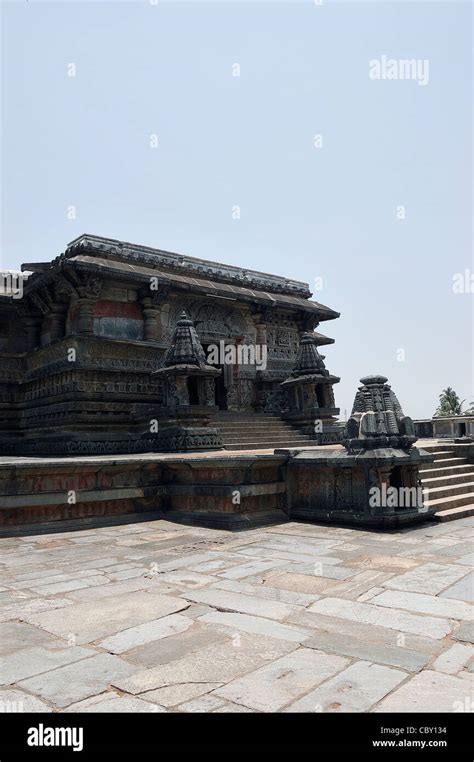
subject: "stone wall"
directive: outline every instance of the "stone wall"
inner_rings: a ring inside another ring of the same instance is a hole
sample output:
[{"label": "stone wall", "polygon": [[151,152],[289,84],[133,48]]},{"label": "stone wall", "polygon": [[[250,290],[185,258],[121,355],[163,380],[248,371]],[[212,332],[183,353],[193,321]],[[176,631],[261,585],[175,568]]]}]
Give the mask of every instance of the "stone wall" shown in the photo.
[{"label": "stone wall", "polygon": [[443,417],[433,418],[433,436],[436,438],[459,438],[465,436],[474,437],[474,416],[449,416]]},{"label": "stone wall", "polygon": [[[266,367],[244,363],[224,367],[225,389],[218,404],[232,411],[260,411],[279,414],[286,398],[279,385],[289,374],[295,361],[301,332],[318,324],[319,309],[326,320],[339,315],[323,306],[307,308],[302,303],[309,295],[308,286],[295,281],[220,265],[208,271],[210,263],[182,259],[165,252],[147,250],[87,236],[77,241],[48,268],[41,268],[29,279],[22,300],[0,300],[0,454],[45,454],[123,452],[129,440],[129,452],[140,452],[139,438],[145,435],[144,425],[163,403],[162,385],[152,372],[160,367],[183,308],[194,322],[200,341],[205,345],[218,343],[267,347]],[[165,263],[179,274],[180,283],[167,280],[166,272],[161,273],[157,291],[152,291],[150,280],[139,263]],[[193,281],[191,274],[209,277],[209,294],[202,292],[208,281]],[[223,290],[221,299],[217,284],[231,282],[236,290]],[[289,304],[268,297],[271,293],[288,295]],[[248,290],[261,287],[261,294]],[[130,257],[136,264],[130,268]]]},{"label": "stone wall", "polygon": [[67,460],[54,459],[0,464],[0,531],[8,532],[9,528],[34,524],[117,516],[132,513],[148,513],[179,522],[230,529],[240,529],[286,520],[286,456],[242,456],[235,458],[188,458],[150,456],[145,460],[136,461],[125,456],[112,461],[96,458],[92,461],[79,458]]},{"label": "stone wall", "polygon": [[[94,434],[102,431],[123,433],[125,439],[130,439],[135,428],[138,435],[145,433],[152,412],[150,406],[156,409],[163,401],[162,383],[152,372],[159,367],[164,351],[142,343],[77,336],[67,338],[23,356],[4,356],[0,379],[0,454],[62,454],[60,442],[54,446],[48,442],[48,435],[57,437],[61,433],[72,442],[81,438],[93,444]],[[11,435],[16,432],[23,435],[24,443],[14,442]]]}]

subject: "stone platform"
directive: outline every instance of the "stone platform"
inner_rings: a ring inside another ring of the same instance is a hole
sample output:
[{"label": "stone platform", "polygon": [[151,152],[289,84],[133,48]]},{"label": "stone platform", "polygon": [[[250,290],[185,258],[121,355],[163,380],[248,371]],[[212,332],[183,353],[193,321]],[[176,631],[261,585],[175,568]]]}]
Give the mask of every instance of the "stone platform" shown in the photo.
[{"label": "stone platform", "polygon": [[[163,518],[190,525],[233,530],[239,530],[285,522],[300,509],[293,475],[300,455],[316,453],[321,457],[341,452],[340,444],[287,450],[217,451],[178,454],[152,453],[128,455],[82,456],[63,458],[0,457],[0,535],[6,535],[43,525],[45,529],[64,521],[82,521],[86,526],[102,518],[119,524],[127,516],[136,520]],[[407,516],[389,510],[373,522],[370,516],[365,523],[387,527],[419,519],[416,512]],[[325,478],[311,463],[304,475],[304,484],[319,483]],[[363,523],[364,516],[354,519],[351,505],[336,518],[342,523]]]},{"label": "stone platform", "polygon": [[40,534],[0,539],[0,711],[7,712],[322,712],[472,712],[473,640],[472,610],[474,518],[443,524],[424,524],[409,530],[383,532],[290,523],[237,535],[158,520],[57,534]]},{"label": "stone platform", "polygon": [[100,517],[110,518],[132,514],[138,519],[149,514],[191,524],[235,530],[288,520],[284,512],[286,491],[285,470],[288,454],[276,455],[272,451],[238,452],[226,451],[200,453],[169,454],[153,453],[130,455],[59,458],[36,458],[4,457],[0,459],[0,531],[16,526],[81,519],[88,520]]}]

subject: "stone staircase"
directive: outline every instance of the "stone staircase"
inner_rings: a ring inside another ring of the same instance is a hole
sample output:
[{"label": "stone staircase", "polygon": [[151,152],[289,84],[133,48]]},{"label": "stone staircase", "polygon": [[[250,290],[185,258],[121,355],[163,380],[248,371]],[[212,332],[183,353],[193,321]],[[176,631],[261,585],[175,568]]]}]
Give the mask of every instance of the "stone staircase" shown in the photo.
[{"label": "stone staircase", "polygon": [[225,450],[244,450],[269,449],[312,446],[316,444],[310,437],[299,432],[275,415],[260,413],[233,412],[221,411],[213,418],[211,425],[218,429],[222,437]]},{"label": "stone staircase", "polygon": [[447,521],[474,515],[474,463],[469,463],[468,459],[459,455],[459,448],[463,445],[457,445],[451,442],[445,443],[436,442],[432,444],[420,443],[416,446],[433,454],[435,459],[432,464],[428,464],[427,468],[420,470],[420,476],[423,488],[424,500],[425,505],[436,508],[435,518],[441,521]]}]

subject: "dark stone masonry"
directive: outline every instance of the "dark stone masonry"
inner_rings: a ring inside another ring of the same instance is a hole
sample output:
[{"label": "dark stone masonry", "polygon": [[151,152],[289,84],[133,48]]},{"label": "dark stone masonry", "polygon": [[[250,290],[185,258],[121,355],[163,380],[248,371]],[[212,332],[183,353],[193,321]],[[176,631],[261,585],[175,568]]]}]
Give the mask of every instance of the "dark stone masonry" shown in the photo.
[{"label": "dark stone masonry", "polygon": [[356,394],[351,415],[347,424],[344,448],[332,451],[313,448],[296,453],[289,470],[288,507],[292,518],[320,521],[333,521],[387,527],[395,526],[427,517],[435,511],[424,505],[423,494],[419,471],[421,466],[434,462],[432,455],[413,446],[416,441],[413,422],[410,417],[404,415],[397,398],[384,376],[368,376],[361,379],[361,386]]},{"label": "dark stone masonry", "polygon": [[[176,426],[178,440],[186,406],[187,428],[206,428],[215,410],[284,414],[288,405],[283,382],[290,378],[297,359],[301,336],[313,331],[320,323],[339,317],[339,313],[311,299],[307,283],[90,235],[81,235],[53,262],[26,264],[22,269],[33,272],[25,282],[22,299],[0,298],[0,454],[59,455],[121,453],[180,448],[170,437],[150,435],[150,421],[157,417],[169,427]],[[189,377],[183,374],[178,357],[174,372],[165,357],[171,346],[181,312],[194,324],[202,360],[214,346],[225,352],[247,350],[244,361],[252,349],[265,348],[264,362],[225,363],[225,358],[206,371],[203,365]],[[295,404],[293,390],[287,416],[307,431],[311,419],[322,418],[322,429],[312,436],[318,442],[338,441],[340,435],[333,426],[337,414],[330,384],[338,380],[320,373],[316,378],[316,399]],[[321,334],[313,334],[313,345],[334,342]],[[209,446],[218,446],[219,440],[211,433]],[[299,404],[302,415],[293,415]]]},{"label": "dark stone masonry", "polygon": [[[183,523],[230,529],[242,529],[300,519],[389,527],[426,518],[433,511],[423,506],[418,467],[433,460],[433,456],[414,448],[415,430],[383,376],[363,377],[347,427],[339,421],[333,389],[340,379],[329,372],[319,348],[334,341],[315,331],[320,323],[340,317],[337,312],[311,299],[307,283],[89,235],[82,235],[52,262],[23,265],[25,276],[21,298],[0,296],[0,523],[7,532],[20,525],[124,516],[163,517]],[[406,491],[411,501],[400,504],[399,496]]]}]

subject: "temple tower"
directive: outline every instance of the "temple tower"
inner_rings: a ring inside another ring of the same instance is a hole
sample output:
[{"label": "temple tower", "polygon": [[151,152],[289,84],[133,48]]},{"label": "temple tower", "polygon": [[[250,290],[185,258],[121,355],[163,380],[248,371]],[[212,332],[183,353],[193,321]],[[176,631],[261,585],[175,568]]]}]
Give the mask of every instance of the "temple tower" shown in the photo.
[{"label": "temple tower", "polygon": [[294,367],[290,375],[281,385],[286,394],[286,405],[283,412],[282,417],[313,438],[317,444],[325,444],[340,441],[341,429],[336,420],[339,410],[335,405],[333,385],[339,382],[340,378],[330,374],[324,363],[324,355],[320,355],[317,347],[319,338],[310,333],[304,333],[301,339]]},{"label": "temple tower", "polygon": [[219,369],[207,364],[205,354],[192,320],[183,311],[176,325],[170,346],[165,356],[163,364],[155,373],[163,382],[164,390],[164,402],[158,422],[156,445],[160,451],[180,451],[222,448],[222,442],[216,429],[209,427],[210,419],[217,409],[215,402],[215,379],[222,373]]}]

